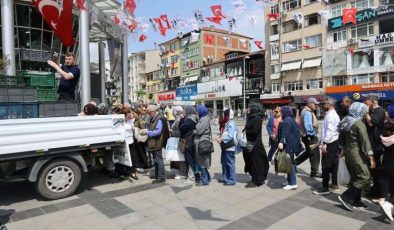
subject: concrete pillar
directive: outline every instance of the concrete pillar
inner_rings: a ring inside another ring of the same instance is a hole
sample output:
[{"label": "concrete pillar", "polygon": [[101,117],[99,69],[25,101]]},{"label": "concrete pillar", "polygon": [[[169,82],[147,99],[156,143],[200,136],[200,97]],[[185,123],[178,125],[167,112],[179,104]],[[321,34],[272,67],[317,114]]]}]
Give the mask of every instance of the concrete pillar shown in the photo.
[{"label": "concrete pillar", "polygon": [[100,96],[101,94],[101,103],[106,103],[106,89],[105,84],[106,80],[105,69],[105,43],[103,42],[99,42],[98,46],[99,50],[99,70],[101,85]]},{"label": "concrete pillar", "polygon": [[123,78],[123,103],[129,103],[129,95],[128,76],[128,36],[126,32],[123,36],[122,55],[122,60]]},{"label": "concrete pillar", "polygon": [[7,60],[9,64],[4,67],[5,75],[10,76],[16,76],[15,48],[14,39],[14,2],[13,0],[1,0],[1,11],[2,31],[2,35],[1,33],[2,38],[3,60]]},{"label": "concrete pillar", "polygon": [[79,24],[80,50],[80,58],[81,80],[81,107],[83,108],[91,99],[91,90],[90,67],[90,62],[89,39],[89,14],[87,10],[80,10]]}]

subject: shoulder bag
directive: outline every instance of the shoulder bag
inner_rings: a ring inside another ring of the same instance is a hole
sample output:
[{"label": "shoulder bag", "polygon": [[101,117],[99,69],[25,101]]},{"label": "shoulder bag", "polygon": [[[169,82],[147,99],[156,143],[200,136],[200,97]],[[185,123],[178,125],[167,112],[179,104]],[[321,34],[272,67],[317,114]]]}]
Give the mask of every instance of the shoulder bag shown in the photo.
[{"label": "shoulder bag", "polygon": [[214,152],[214,147],[212,137],[211,126],[209,122],[210,138],[210,140],[204,140],[199,142],[198,147],[198,154],[201,155],[208,155]]}]

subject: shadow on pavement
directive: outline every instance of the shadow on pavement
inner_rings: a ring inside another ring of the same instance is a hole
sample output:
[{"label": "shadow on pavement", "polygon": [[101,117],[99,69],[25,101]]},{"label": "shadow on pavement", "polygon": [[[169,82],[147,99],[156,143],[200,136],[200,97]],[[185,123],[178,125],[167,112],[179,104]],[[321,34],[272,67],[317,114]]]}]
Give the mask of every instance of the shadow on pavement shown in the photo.
[{"label": "shadow on pavement", "polygon": [[196,220],[202,220],[219,221],[229,221],[229,220],[218,218],[212,216],[212,212],[211,210],[203,211],[201,209],[193,207],[186,207],[186,209],[189,213],[192,218]]},{"label": "shadow on pavement", "polygon": [[[237,183],[241,183],[246,184],[251,181],[251,177],[247,174],[236,174],[237,182]],[[222,179],[222,174],[220,173],[214,173],[213,180],[217,180],[218,181]]]},{"label": "shadow on pavement", "polygon": [[10,220],[10,218],[15,211],[14,209],[0,209],[0,227],[4,224],[8,223]]}]

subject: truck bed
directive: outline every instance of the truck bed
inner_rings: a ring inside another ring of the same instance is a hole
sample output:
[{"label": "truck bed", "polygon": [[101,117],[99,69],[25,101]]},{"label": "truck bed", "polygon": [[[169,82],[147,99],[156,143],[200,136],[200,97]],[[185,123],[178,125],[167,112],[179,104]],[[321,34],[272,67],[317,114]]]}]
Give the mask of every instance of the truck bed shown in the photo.
[{"label": "truck bed", "polygon": [[46,118],[23,119],[5,120],[0,120],[0,161],[22,156],[39,155],[54,153],[59,153],[66,150],[77,150],[95,147],[105,147],[113,145],[124,145],[124,115],[98,115],[96,116],[82,116],[68,117]]}]

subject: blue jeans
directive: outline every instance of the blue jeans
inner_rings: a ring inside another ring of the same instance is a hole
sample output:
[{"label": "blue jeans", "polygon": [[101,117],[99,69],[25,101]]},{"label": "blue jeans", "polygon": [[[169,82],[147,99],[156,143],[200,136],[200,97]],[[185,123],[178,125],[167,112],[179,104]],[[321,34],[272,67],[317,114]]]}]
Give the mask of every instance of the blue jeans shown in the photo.
[{"label": "blue jeans", "polygon": [[268,158],[270,162],[271,161],[275,152],[277,151],[278,147],[278,143],[277,143],[274,141],[272,141],[271,144],[270,149],[268,154]]},{"label": "blue jeans", "polygon": [[211,180],[210,178],[210,174],[207,168],[201,168],[201,175],[199,184],[200,183],[205,185],[209,184],[210,180]]},{"label": "blue jeans", "polygon": [[288,174],[287,175],[288,185],[297,185],[296,177],[297,173],[297,167],[296,169],[297,165],[295,163],[294,158],[294,154],[290,154],[291,159],[292,163],[292,169],[290,173]]},{"label": "blue jeans", "polygon": [[235,158],[235,152],[233,151],[222,151],[221,158],[223,183],[233,185],[237,184],[236,183],[236,177]]}]

